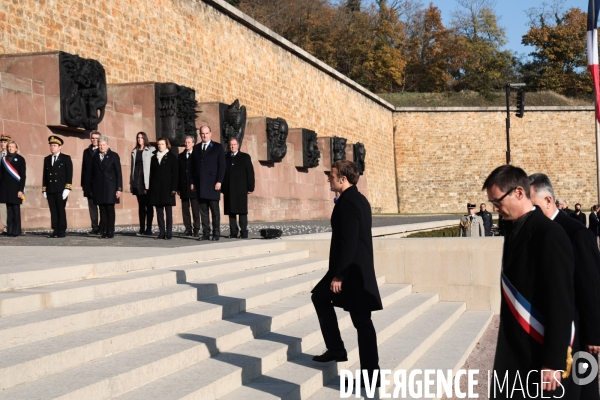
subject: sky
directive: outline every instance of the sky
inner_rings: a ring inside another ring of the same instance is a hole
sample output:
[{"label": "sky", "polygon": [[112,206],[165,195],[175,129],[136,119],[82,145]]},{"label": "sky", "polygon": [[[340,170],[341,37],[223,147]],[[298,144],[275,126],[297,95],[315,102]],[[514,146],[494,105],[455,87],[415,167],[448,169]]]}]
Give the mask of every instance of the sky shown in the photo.
[{"label": "sky", "polygon": [[[535,0],[497,0],[495,8],[496,14],[499,18],[499,25],[505,29],[508,42],[505,48],[525,56],[534,49],[530,46],[523,46],[521,43],[522,36],[527,32],[528,28],[527,24],[529,20],[525,11],[533,7],[539,7],[543,1]],[[442,11],[442,20],[445,26],[449,26],[452,19],[452,12],[457,9],[457,4],[455,0],[420,0],[427,6],[431,2]],[[563,4],[563,9],[567,10],[572,7],[578,7],[587,12],[588,0],[565,0]],[[368,0],[363,0],[363,4],[371,2]],[[550,4],[553,0],[546,0]]]}]

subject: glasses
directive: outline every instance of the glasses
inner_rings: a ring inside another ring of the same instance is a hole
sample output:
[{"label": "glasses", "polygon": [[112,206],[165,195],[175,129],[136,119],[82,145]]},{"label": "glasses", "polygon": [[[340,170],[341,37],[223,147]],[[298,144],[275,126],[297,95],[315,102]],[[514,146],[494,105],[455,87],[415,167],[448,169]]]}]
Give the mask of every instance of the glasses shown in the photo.
[{"label": "glasses", "polygon": [[508,191],[500,198],[496,200],[489,200],[491,204],[497,207],[499,207],[502,201],[513,191],[518,187],[513,187]]}]

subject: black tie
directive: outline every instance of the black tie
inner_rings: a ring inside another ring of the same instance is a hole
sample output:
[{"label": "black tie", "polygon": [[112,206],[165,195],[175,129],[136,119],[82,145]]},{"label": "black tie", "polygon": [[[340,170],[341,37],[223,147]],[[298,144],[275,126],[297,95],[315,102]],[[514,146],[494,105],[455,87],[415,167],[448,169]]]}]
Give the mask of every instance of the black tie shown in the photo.
[{"label": "black tie", "polygon": [[52,162],[52,167],[56,161],[57,156],[55,155],[54,154]]}]

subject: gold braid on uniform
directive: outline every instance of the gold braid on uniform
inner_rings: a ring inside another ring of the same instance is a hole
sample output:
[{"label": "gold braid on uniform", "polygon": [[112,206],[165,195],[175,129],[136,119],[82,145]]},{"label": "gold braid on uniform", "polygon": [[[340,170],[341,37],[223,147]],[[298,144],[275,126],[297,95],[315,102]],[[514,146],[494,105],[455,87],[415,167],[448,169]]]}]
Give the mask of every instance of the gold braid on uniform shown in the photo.
[{"label": "gold braid on uniform", "polygon": [[465,228],[469,228],[469,227],[471,223],[469,219],[467,217],[467,219],[464,223],[463,225],[463,221],[461,218],[460,225],[463,226]]},{"label": "gold braid on uniform", "polygon": [[570,345],[567,350],[566,367],[565,371],[562,374],[562,378],[565,379],[569,377],[570,375],[573,361],[572,354],[572,349]]},{"label": "gold braid on uniform", "polygon": [[43,186],[42,189],[43,192],[47,191],[46,190],[46,186]]},{"label": "gold braid on uniform", "polygon": [[72,188],[72,184],[67,183],[65,186],[65,189],[71,190]]}]

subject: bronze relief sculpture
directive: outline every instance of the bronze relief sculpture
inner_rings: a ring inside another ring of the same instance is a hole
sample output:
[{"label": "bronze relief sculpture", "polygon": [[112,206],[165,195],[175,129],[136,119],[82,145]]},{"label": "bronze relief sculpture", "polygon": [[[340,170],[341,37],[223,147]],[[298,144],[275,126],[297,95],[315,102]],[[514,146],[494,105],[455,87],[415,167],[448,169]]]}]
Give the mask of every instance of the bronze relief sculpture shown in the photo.
[{"label": "bronze relief sculpture", "polygon": [[346,159],[346,154],[345,150],[347,139],[339,137],[331,137],[331,159],[333,163],[337,161]]},{"label": "bronze relief sculpture", "polygon": [[354,162],[357,167],[360,174],[361,175],[363,175],[365,168],[365,162],[366,150],[364,144],[358,142],[354,144]]},{"label": "bronze relief sculpture", "polygon": [[226,108],[223,114],[222,121],[221,140],[224,147],[227,148],[228,143],[230,138],[236,138],[241,149],[244,136],[246,121],[246,106],[240,106],[240,102],[237,98],[233,103]]},{"label": "bronze relief sculpture", "polygon": [[74,128],[83,128],[89,130],[96,130],[104,117],[107,100],[106,77],[104,68],[97,60],[87,59],[60,51],[59,56],[59,72],[60,102],[61,124]]},{"label": "bronze relief sculpture", "polygon": [[284,119],[280,118],[275,119],[267,118],[267,157],[268,161],[277,162],[281,162],[287,152],[287,146],[286,142],[288,134],[288,124]]},{"label": "bronze relief sculpture", "polygon": [[197,137],[195,121],[197,117],[196,113],[197,102],[195,99],[195,90],[187,87],[178,85],[174,83],[156,83],[155,88],[156,118],[156,137],[164,137],[168,138],[172,146],[184,146],[184,141],[186,136]]},{"label": "bronze relief sculpture", "polygon": [[318,147],[317,140],[317,136],[315,132],[307,129],[302,129],[302,139],[303,161],[303,166],[306,168],[313,168],[319,166],[319,158],[321,157],[321,153]]}]

